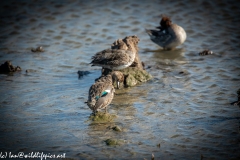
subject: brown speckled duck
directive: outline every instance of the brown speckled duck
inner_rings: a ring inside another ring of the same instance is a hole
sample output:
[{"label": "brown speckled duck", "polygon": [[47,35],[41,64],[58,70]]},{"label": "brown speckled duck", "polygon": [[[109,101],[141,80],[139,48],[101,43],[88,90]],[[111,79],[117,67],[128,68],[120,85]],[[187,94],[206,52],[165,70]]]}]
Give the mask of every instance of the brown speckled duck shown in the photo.
[{"label": "brown speckled duck", "polygon": [[130,36],[131,40],[126,39],[126,42],[121,45],[116,47],[117,46],[112,47],[112,49],[106,49],[95,54],[92,58],[92,60],[90,64],[92,64],[92,66],[101,66],[101,67],[113,70],[120,70],[129,67],[134,61],[137,50],[136,50],[134,45],[140,41],[138,37],[136,36]]},{"label": "brown speckled duck", "polygon": [[123,75],[120,71],[120,74],[117,70],[106,76],[103,76],[96,80],[94,84],[91,86],[89,90],[88,101],[86,102],[89,107],[93,112],[94,115],[96,113],[98,109],[104,109],[105,107],[105,112],[107,112],[107,107],[111,102],[114,96],[115,89],[114,88],[113,83],[116,82],[119,89],[119,83],[123,81]]}]

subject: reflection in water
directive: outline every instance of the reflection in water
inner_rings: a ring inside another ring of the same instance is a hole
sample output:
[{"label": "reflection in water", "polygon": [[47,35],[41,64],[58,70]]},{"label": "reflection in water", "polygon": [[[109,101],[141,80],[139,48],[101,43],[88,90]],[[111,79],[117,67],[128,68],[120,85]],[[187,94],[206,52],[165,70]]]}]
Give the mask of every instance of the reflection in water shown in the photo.
[{"label": "reflection in water", "polygon": [[186,52],[184,48],[178,48],[174,50],[159,50],[153,51],[154,53],[154,58],[161,59],[177,60],[182,60],[183,62],[185,53]]},{"label": "reflection in water", "polygon": [[[178,48],[174,50],[161,50],[163,49],[155,50],[145,50],[145,54],[153,53],[151,58],[147,60],[147,64],[152,64],[150,65],[152,69],[151,70],[161,69],[168,66],[175,65],[179,65],[188,63],[187,58],[186,60],[185,54],[186,52],[184,48]],[[152,63],[155,62],[155,64]],[[181,67],[180,65],[179,67]]]}]

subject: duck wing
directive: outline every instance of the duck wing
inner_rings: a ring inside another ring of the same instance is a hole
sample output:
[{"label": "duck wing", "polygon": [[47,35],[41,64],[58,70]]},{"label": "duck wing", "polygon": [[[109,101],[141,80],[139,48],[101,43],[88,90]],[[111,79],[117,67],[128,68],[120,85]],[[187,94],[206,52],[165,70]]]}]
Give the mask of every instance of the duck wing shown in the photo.
[{"label": "duck wing", "polygon": [[103,92],[103,93],[99,99],[97,101],[95,105],[95,109],[99,109],[104,108],[111,103],[111,102],[113,98],[113,93],[112,93],[114,89],[112,86],[112,90],[111,88],[110,92]]},{"label": "duck wing", "polygon": [[117,65],[115,66],[121,65],[125,65],[130,59],[130,55],[133,54],[131,51],[119,49],[108,49],[104,50],[95,54],[92,58],[92,62],[89,64],[96,65]]},{"label": "duck wing", "polygon": [[104,91],[107,87],[106,88],[106,83],[102,82],[99,82],[95,83],[90,87],[89,92],[88,101],[97,101],[101,96]]},{"label": "duck wing", "polygon": [[153,41],[161,46],[165,46],[171,39],[172,38],[171,34],[170,34],[165,30],[160,30],[162,31],[156,30],[147,30],[146,28],[146,31],[150,37],[152,41]]}]

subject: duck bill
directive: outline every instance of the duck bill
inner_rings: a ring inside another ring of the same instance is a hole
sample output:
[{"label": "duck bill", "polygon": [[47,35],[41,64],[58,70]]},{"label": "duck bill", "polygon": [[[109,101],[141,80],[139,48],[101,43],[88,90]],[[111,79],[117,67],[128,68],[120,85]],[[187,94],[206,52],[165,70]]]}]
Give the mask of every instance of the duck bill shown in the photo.
[{"label": "duck bill", "polygon": [[120,89],[120,82],[118,80],[117,85],[117,89]]}]

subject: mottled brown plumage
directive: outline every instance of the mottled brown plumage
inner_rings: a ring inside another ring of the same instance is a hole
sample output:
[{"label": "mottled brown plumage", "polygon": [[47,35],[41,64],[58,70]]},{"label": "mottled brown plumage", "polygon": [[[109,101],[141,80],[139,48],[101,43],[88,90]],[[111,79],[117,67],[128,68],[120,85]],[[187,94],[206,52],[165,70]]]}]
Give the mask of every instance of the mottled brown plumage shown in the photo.
[{"label": "mottled brown plumage", "polygon": [[115,90],[112,84],[112,76],[110,75],[103,77],[98,80],[91,86],[89,90],[89,94],[87,104],[89,107],[93,112],[93,113],[97,112],[98,109],[102,109],[105,108],[105,112],[107,111],[106,107],[110,104],[113,98]]},{"label": "mottled brown plumage", "polygon": [[108,49],[104,50],[95,54],[92,58],[92,60],[91,64],[94,66],[102,66],[102,67],[114,70],[120,70],[125,68],[129,66],[133,63],[135,57],[135,53],[131,51],[120,49]]},{"label": "mottled brown plumage", "polygon": [[122,49],[132,51],[135,53],[135,57],[134,61],[131,65],[130,67],[136,67],[140,69],[143,69],[138,53],[138,44],[140,40],[136,35],[132,35],[134,36],[128,36],[123,39],[119,39],[114,42],[111,47],[113,49]]},{"label": "mottled brown plumage", "polygon": [[107,75],[108,76],[102,76],[96,80],[94,84],[90,87],[89,92],[88,100],[87,103],[90,109],[93,110],[93,114],[94,113],[99,109],[107,109],[107,107],[111,102],[114,96],[115,89],[114,88],[113,83],[115,83],[116,82],[119,89],[119,83],[122,82],[123,82],[124,78],[123,74],[121,72],[117,71],[113,71],[112,73]]},{"label": "mottled brown plumage", "polygon": [[120,70],[129,67],[134,61],[135,60],[138,49],[137,45],[140,40],[137,36],[128,36],[123,39],[119,39],[114,42],[111,47],[111,49],[106,49],[102,51],[97,53],[92,57],[92,62],[89,64],[92,64],[94,66],[102,66],[103,68],[107,68],[113,70]]}]

